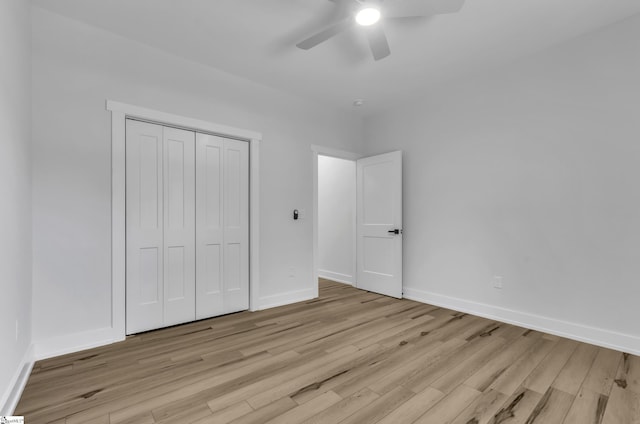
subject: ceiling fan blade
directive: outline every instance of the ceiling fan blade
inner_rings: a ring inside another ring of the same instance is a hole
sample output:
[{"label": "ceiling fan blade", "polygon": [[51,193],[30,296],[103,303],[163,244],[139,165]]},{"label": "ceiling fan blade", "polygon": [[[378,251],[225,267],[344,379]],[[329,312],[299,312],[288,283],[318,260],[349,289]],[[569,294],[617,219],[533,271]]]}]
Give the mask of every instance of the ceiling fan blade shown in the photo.
[{"label": "ceiling fan blade", "polygon": [[310,37],[295,45],[299,48],[306,50],[310,49],[327,40],[352,26],[353,23],[351,18],[341,21],[336,23],[330,26]]},{"label": "ceiling fan blade", "polygon": [[397,1],[385,3],[384,18],[398,18],[411,17],[430,16],[440,14],[456,13],[460,11],[466,0],[395,0]]},{"label": "ceiling fan blade", "polygon": [[381,24],[377,24],[369,27],[365,27],[366,32],[369,43],[375,61],[377,61],[386,57],[390,55],[390,48],[385,34],[383,28]]}]

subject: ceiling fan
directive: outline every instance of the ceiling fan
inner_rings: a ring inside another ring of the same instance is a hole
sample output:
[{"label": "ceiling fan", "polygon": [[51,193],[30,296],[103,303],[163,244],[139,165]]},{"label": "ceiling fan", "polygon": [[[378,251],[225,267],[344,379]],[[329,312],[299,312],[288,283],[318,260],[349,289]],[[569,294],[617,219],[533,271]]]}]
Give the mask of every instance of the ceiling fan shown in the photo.
[{"label": "ceiling fan", "polygon": [[376,61],[387,57],[390,53],[389,45],[382,25],[382,21],[390,19],[431,16],[438,14],[456,13],[461,9],[466,0],[388,0],[384,2],[380,0],[330,0],[342,9],[339,14],[339,18],[321,31],[295,45],[301,49],[308,50],[344,31],[356,26],[361,28],[367,37],[373,56]]}]

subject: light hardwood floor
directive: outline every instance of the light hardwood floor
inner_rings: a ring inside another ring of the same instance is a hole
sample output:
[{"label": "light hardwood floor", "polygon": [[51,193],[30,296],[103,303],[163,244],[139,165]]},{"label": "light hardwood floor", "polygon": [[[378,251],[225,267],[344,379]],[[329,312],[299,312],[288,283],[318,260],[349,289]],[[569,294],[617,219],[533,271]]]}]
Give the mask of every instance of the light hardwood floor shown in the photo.
[{"label": "light hardwood floor", "polygon": [[393,299],[325,280],[320,283],[320,299],[254,313],[245,312],[133,336],[121,343],[37,362],[15,413],[26,416],[26,423],[88,424],[205,423],[373,423],[396,424],[406,423],[455,424],[542,423],[611,424],[640,423],[640,358],[638,357],[412,301]]}]

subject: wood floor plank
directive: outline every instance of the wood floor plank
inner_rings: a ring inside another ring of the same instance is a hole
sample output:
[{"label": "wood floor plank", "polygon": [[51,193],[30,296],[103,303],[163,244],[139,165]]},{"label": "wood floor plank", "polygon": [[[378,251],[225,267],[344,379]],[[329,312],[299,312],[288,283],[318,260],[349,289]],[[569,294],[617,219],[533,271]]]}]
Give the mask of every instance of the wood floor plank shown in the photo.
[{"label": "wood floor plank", "polygon": [[162,417],[154,416],[156,424],[172,424],[178,422],[188,424],[195,422],[204,418],[212,416],[212,412],[205,402],[191,404],[188,408],[185,408],[176,413]]},{"label": "wood floor plank", "polygon": [[[378,355],[371,357],[368,361],[359,363],[339,375],[335,375],[331,378],[309,388],[310,390],[299,391],[295,394],[294,399],[299,405],[318,395],[326,391],[331,390],[343,397],[349,396],[363,388],[382,379],[385,379],[384,374],[400,367],[404,364],[412,359],[417,353],[417,347],[409,345],[404,345],[385,350]],[[434,344],[434,348],[439,345]],[[384,393],[377,392],[379,395]]]},{"label": "wood floor plank", "polygon": [[294,378],[288,378],[284,379],[279,377],[272,379],[280,384],[270,384],[264,386],[266,390],[262,390],[247,399],[248,403],[256,409],[268,404],[284,396],[288,396],[295,398],[296,394],[302,391],[315,388],[319,384],[342,374],[376,356],[380,351],[379,345],[372,345],[336,359],[307,373]]},{"label": "wood floor plank", "polygon": [[634,391],[629,389],[614,385],[611,392],[604,414],[602,424],[640,424],[640,395]]},{"label": "wood floor plank", "polygon": [[[437,367],[438,362],[450,356],[454,351],[462,346],[465,342],[459,339],[452,339],[445,343],[440,343],[433,348],[416,354],[414,358],[396,367],[382,371],[383,375],[367,377],[370,380],[375,378],[376,381],[369,385],[374,391],[380,394],[386,393],[400,385],[411,388],[408,383],[414,380],[420,380],[422,376],[432,369]],[[353,390],[361,382],[351,383],[349,386],[338,387],[336,390],[337,394],[347,393]],[[416,393],[422,391],[415,389]]]},{"label": "wood floor plank", "polygon": [[563,422],[567,424],[578,423],[601,424],[608,401],[608,396],[583,387],[575,398],[570,408],[568,413]]},{"label": "wood floor plank", "polygon": [[623,359],[615,380],[615,384],[620,387],[628,389],[635,392],[636,394],[640,395],[640,357],[624,353],[623,355]]},{"label": "wood floor plank", "polygon": [[321,280],[319,298],[258,312],[242,312],[127,337],[123,342],[36,362],[15,413],[24,416],[29,424],[167,424],[171,423],[298,424],[303,422],[361,424],[445,423],[462,424],[519,424],[544,423],[613,424],[640,423],[640,357],[601,348],[435,306],[365,292],[343,284]]},{"label": "wood floor plank", "polygon": [[247,402],[243,401],[238,403],[221,410],[214,413],[209,417],[206,417],[194,422],[194,424],[210,424],[208,423],[226,424],[238,418],[248,414],[252,412],[253,410]]},{"label": "wood floor plank", "polygon": [[[382,368],[378,374],[363,375],[359,380],[351,380],[335,388],[335,392],[342,396],[352,393],[362,384],[369,385],[373,391],[379,394],[387,393],[397,386],[405,385],[413,376],[425,370],[427,366],[448,355],[463,344],[462,340],[455,339],[444,343],[433,344],[432,349],[425,350],[418,352],[406,361],[401,362],[397,366],[386,368]],[[415,390],[416,393],[422,390]]]},{"label": "wood floor plank", "polygon": [[549,353],[557,342],[542,339],[527,350],[489,386],[490,389],[497,390],[508,396],[514,393],[522,384],[526,378]]},{"label": "wood floor plank", "polygon": [[543,395],[525,388],[521,388],[508,398],[502,406],[487,423],[492,424],[501,424],[505,423],[512,424],[524,424],[539,403]]},{"label": "wood floor plank", "polygon": [[566,424],[577,423],[585,423],[600,424],[604,416],[604,413],[607,406],[610,392],[618,369],[622,360],[622,353],[603,348],[599,348],[598,353],[564,421]]},{"label": "wood floor plank", "polygon": [[450,424],[456,417],[462,413],[461,405],[468,405],[482,394],[475,389],[465,385],[461,385],[445,397],[415,421],[415,424],[431,424],[435,423],[442,424]]},{"label": "wood floor plank", "polygon": [[[108,413],[107,415],[103,415],[101,416],[95,417],[86,421],[85,420],[85,424],[110,424],[110,419]],[[64,418],[52,422],[61,424],[63,423],[67,424],[67,420]],[[47,422],[48,424],[51,422]]]},{"label": "wood floor plank", "polygon": [[445,394],[435,389],[428,387],[423,391],[415,395],[396,409],[377,422],[380,424],[407,424],[412,423],[441,400],[445,395]]},{"label": "wood floor plank", "polygon": [[508,346],[481,368],[464,382],[465,384],[482,392],[492,385],[495,380],[501,376],[521,355],[535,344],[539,342],[541,335],[540,333],[530,333],[526,336],[520,337]]},{"label": "wood floor plank", "polygon": [[543,395],[562,370],[577,347],[579,343],[572,340],[565,339],[561,339],[550,352],[524,381],[523,386],[540,394]]},{"label": "wood floor plank", "polygon": [[598,348],[592,345],[580,344],[569,359],[566,365],[558,375],[552,384],[553,387],[564,392],[575,396],[578,392],[587,374],[591,368],[596,356],[598,352]]},{"label": "wood floor plank", "polygon": [[503,338],[488,335],[484,337],[491,337],[490,342],[474,352],[454,367],[431,384],[431,386],[444,393],[449,393],[482,367],[500,351],[505,347],[508,342]]},{"label": "wood floor plank", "polygon": [[367,388],[365,388],[360,391],[346,398],[332,406],[317,414],[305,421],[304,424],[315,424],[338,423],[363,408],[367,406],[379,398],[379,395]]},{"label": "wood floor plank", "polygon": [[299,424],[316,415],[332,407],[343,399],[332,391],[328,391],[304,404],[304,405],[295,407],[292,409],[277,417],[271,419],[264,424],[275,424],[282,423]]},{"label": "wood floor plank", "polygon": [[478,397],[453,420],[450,424],[467,424],[471,423],[476,424],[486,424],[495,416],[497,412],[502,406],[508,397],[508,396],[496,390],[487,390]]},{"label": "wood floor plank", "polygon": [[[348,356],[362,354],[355,346],[348,345],[341,350],[318,358],[308,362],[307,367],[302,372],[298,367],[288,369],[278,373],[273,373],[266,377],[242,386],[234,390],[230,390],[225,393],[221,393],[208,402],[209,407],[214,411],[227,407],[244,399],[248,399],[252,397],[281,384],[285,384],[293,378],[298,378],[295,384],[312,384],[316,374],[307,375],[316,371],[321,367],[323,372],[330,374],[330,371],[335,367],[334,362],[339,359],[343,359]],[[375,346],[368,350],[375,350]]]},{"label": "wood floor plank", "polygon": [[340,422],[342,424],[352,424],[373,423],[377,422],[416,394],[401,386],[400,386],[378,398],[365,408],[362,408],[358,411]]},{"label": "wood floor plank", "polygon": [[231,424],[261,424],[281,415],[290,410],[298,406],[298,404],[289,397],[284,397],[275,402],[271,403],[238,418],[232,421]]},{"label": "wood floor plank", "polygon": [[582,385],[584,388],[603,395],[608,396],[610,392],[620,365],[623,359],[623,353],[604,348],[599,348],[598,353]]},{"label": "wood floor plank", "polygon": [[551,387],[550,387],[540,400],[524,424],[562,424],[569,409],[574,400],[574,396],[561,390]]},{"label": "wood floor plank", "polygon": [[115,424],[155,424],[155,420],[151,412],[146,411],[130,417],[126,419],[119,421],[115,421],[111,420],[108,422]]},{"label": "wood floor plank", "polygon": [[153,410],[157,408],[164,407],[168,404],[197,395],[200,392],[233,380],[245,374],[267,366],[283,367],[290,361],[299,356],[296,352],[288,352],[280,355],[266,359],[259,363],[252,364],[239,368],[234,368],[223,374],[214,374],[195,377],[189,376],[181,377],[167,385],[163,384],[146,391],[130,394],[124,398],[119,398],[117,403],[118,409],[114,409],[112,404],[106,403],[90,410],[83,411],[67,418],[69,424],[80,423],[98,410],[110,409],[112,420],[120,420],[146,409]]}]

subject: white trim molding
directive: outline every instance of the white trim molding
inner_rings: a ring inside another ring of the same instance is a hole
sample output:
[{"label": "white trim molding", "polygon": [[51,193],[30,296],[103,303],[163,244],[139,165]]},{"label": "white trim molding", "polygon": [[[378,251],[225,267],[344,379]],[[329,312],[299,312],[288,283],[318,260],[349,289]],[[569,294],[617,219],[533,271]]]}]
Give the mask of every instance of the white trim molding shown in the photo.
[{"label": "white trim molding", "polygon": [[260,298],[260,305],[259,309],[262,310],[282,306],[313,299],[317,297],[317,283],[315,289],[306,289],[288,292],[270,296],[267,296]]},{"label": "white trim molding", "polygon": [[107,100],[106,105],[106,109],[112,112],[119,112],[124,114],[128,117],[152,121],[160,124],[164,124],[176,126],[191,130],[199,131],[227,137],[241,139],[247,141],[262,139],[262,134],[258,132],[232,127],[211,122],[168,113],[115,101]]},{"label": "white trim molding", "polygon": [[353,275],[348,275],[334,272],[322,269],[318,269],[318,277],[341,283],[350,285],[354,286],[354,280],[355,280]]},{"label": "white trim molding", "polygon": [[[249,218],[250,226],[249,266],[250,270],[250,293],[249,310],[256,311],[260,306],[259,291],[259,257],[260,235],[259,172],[261,133],[237,128],[118,102],[107,99],[105,108],[111,112],[112,122],[112,295],[112,319],[109,337],[98,337],[95,344],[68,344],[59,346],[77,346],[82,348],[93,347],[125,339],[126,332],[125,317],[126,312],[125,303],[126,272],[125,263],[126,254],[125,209],[125,129],[126,119],[130,118],[242,140],[249,142],[250,159],[250,186],[249,190],[250,204]],[[43,348],[43,352],[55,352],[58,344],[53,340],[50,345]],[[73,337],[65,342],[71,342]]]},{"label": "white trim molding", "polygon": [[39,341],[35,344],[34,355],[35,360],[40,360],[76,352],[113,343],[122,339],[117,331],[112,326],[98,329],[85,331],[63,335]]},{"label": "white trim molding", "polygon": [[258,310],[259,301],[260,261],[260,234],[259,230],[260,226],[260,173],[259,161],[261,141],[261,137],[258,133],[255,138],[250,139],[249,153],[250,167],[250,180],[249,207],[250,211],[249,220],[249,226],[250,230],[249,235],[250,257],[249,271],[250,287],[250,311],[254,311]]},{"label": "white trim molding", "polygon": [[362,158],[363,156],[359,154],[347,151],[316,145],[311,145],[311,150],[318,155],[334,157],[336,158],[355,161]]},{"label": "white trim molding", "polygon": [[595,345],[636,355],[640,355],[640,338],[630,335],[542,316],[477,302],[416,289],[404,287],[404,298],[482,317],[523,327]]},{"label": "white trim molding", "polygon": [[12,416],[20,399],[32,370],[34,363],[34,346],[32,343],[26,350],[14,375],[11,380],[7,390],[0,399],[0,416]]}]

